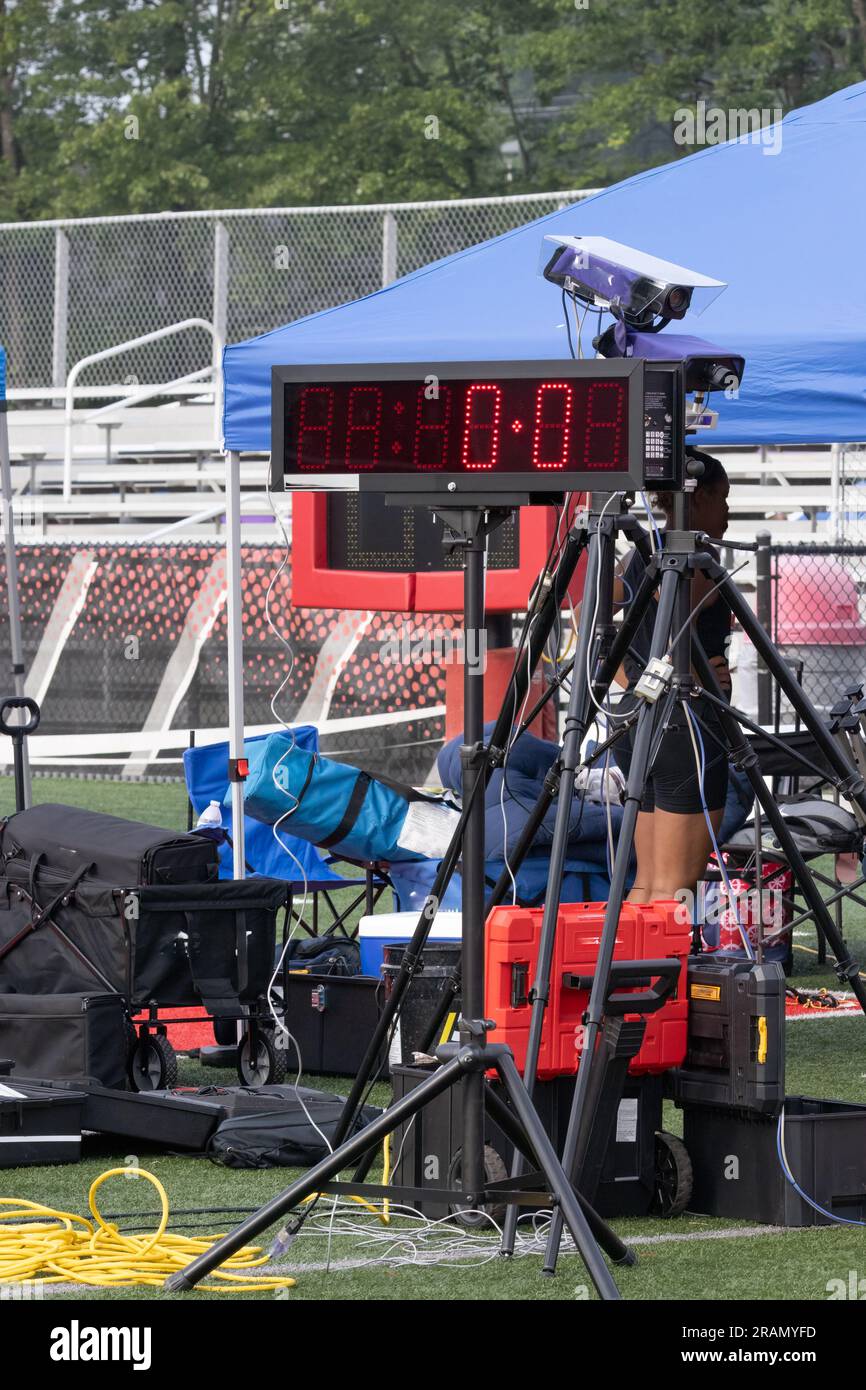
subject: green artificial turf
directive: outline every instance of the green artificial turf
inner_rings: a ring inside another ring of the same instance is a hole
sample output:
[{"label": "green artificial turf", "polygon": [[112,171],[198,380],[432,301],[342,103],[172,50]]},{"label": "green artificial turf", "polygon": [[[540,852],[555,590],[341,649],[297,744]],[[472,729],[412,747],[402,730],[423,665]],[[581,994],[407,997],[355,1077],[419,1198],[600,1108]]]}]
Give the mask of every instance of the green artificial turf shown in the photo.
[{"label": "green artificial turf", "polygon": [[[863,1231],[847,1226],[717,1238],[745,1224],[688,1215],[669,1221],[653,1218],[615,1221],[618,1232],[637,1241],[638,1265],[615,1273],[625,1298],[644,1300],[826,1299],[828,1280],[847,1279],[849,1271],[866,1269]],[[171,1229],[195,1235],[224,1231],[241,1218],[243,1208],[256,1207],[283,1189],[294,1176],[292,1170],[236,1171],[199,1159],[125,1150],[93,1138],[79,1165],[0,1170],[0,1196],[15,1196],[85,1214],[89,1184],[108,1167],[129,1165],[136,1158],[165,1184],[175,1216]],[[495,1236],[489,1237],[490,1262],[428,1268],[369,1265],[362,1268],[300,1269],[290,1299],[386,1300],[391,1299],[577,1301],[589,1295],[587,1276],[577,1255],[563,1255],[556,1279],[542,1279],[537,1256],[505,1262],[497,1256]],[[866,1024],[857,1016],[787,1024],[787,1093],[866,1101]],[[143,784],[40,778],[34,780],[35,800],[64,802],[180,829],[186,826],[186,799],[180,784]],[[150,1183],[121,1177],[101,1188],[99,1202],[105,1212],[126,1214],[143,1229],[152,1229],[153,1219],[135,1215],[156,1205]],[[836,984],[831,966],[817,964],[814,934],[804,927],[796,938],[794,982],[812,988]],[[287,1267],[323,1264],[327,1254],[327,1238],[306,1230],[289,1252]],[[195,1059],[182,1058],[180,1084],[233,1084],[235,1073],[202,1068]],[[866,958],[866,913],[855,905],[845,905],[844,930],[860,960]],[[330,1251],[335,1262],[359,1262],[372,1258],[360,1237],[337,1236]],[[172,1297],[157,1289],[90,1291],[86,1298],[157,1299]],[[308,1077],[307,1084],[344,1093],[350,1084],[347,1079]],[[13,809],[10,779],[0,779],[0,814]],[[204,1207],[232,1207],[237,1211],[198,1217],[183,1216],[185,1210]],[[681,1133],[679,1111],[666,1104],[665,1125]],[[386,1105],[390,1088],[379,1084],[371,1099]],[[204,1230],[183,1225],[190,1220],[207,1222]],[[198,1292],[178,1298],[227,1297]],[[45,1295],[60,1299],[71,1295],[48,1290]],[[275,1298],[270,1292],[237,1297]],[[390,909],[387,894],[378,909]]]}]

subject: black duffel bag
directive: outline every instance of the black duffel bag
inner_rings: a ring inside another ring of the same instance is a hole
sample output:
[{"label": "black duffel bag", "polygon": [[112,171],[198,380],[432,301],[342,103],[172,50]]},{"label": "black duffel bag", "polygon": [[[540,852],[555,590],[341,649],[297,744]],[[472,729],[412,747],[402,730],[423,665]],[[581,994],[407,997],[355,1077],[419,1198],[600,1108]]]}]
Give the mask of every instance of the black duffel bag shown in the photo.
[{"label": "black duffel bag", "polygon": [[[344,1097],[300,1086],[281,1085],[257,1088],[253,1091],[233,1088],[219,1097],[228,1112],[210,1139],[208,1154],[214,1161],[229,1167],[247,1169],[278,1167],[308,1167],[327,1155],[346,1102]],[[352,1126],[351,1135],[357,1133],[383,1112],[376,1107],[364,1105]]]},{"label": "black duffel bag", "polygon": [[73,875],[84,867],[85,874],[108,884],[127,887],[215,881],[218,877],[218,845],[213,839],[191,833],[176,833],[160,827],[59,804],[49,803],[31,807],[0,822],[0,855],[4,862],[31,861],[38,856],[43,867]]}]

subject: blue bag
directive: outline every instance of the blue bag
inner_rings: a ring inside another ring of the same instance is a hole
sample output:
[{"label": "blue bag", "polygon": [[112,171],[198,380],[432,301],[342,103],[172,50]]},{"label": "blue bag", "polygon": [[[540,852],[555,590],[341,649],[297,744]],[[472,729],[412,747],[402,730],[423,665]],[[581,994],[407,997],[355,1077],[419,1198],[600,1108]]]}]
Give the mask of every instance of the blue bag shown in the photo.
[{"label": "blue bag", "polygon": [[246,815],[272,825],[279,823],[279,831],[309,841],[339,856],[362,861],[415,861],[443,854],[457,815],[438,798],[432,797],[297,746],[290,733],[279,732],[249,747],[249,774],[245,783],[244,804]]}]

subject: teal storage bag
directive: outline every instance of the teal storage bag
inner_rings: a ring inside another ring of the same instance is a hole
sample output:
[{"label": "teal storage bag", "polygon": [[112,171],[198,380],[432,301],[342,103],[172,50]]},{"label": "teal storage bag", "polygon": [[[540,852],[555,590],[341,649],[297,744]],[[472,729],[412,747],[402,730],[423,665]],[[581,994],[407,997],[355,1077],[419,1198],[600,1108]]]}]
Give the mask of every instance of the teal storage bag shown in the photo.
[{"label": "teal storage bag", "polygon": [[[415,861],[434,856],[436,835],[448,837],[457,814],[437,798],[428,797],[415,789],[388,781],[295,745],[290,732],[279,732],[249,747],[249,772],[244,791],[244,809],[249,817],[285,829],[286,833],[307,840],[338,856],[365,861]],[[418,816],[427,818],[420,831],[413,821]]]}]

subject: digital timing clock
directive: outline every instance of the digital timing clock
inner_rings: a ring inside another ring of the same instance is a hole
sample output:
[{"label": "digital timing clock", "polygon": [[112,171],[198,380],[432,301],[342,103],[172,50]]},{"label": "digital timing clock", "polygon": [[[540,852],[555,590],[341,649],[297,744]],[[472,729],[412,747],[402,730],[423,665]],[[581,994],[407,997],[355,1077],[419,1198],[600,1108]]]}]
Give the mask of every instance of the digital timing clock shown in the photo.
[{"label": "digital timing clock", "polygon": [[545,498],[568,491],[613,491],[643,487],[644,445],[644,364],[639,358],[614,360],[301,366],[279,366],[272,368],[272,420],[271,489],[375,491],[401,495],[425,494],[463,500],[518,494]]}]

